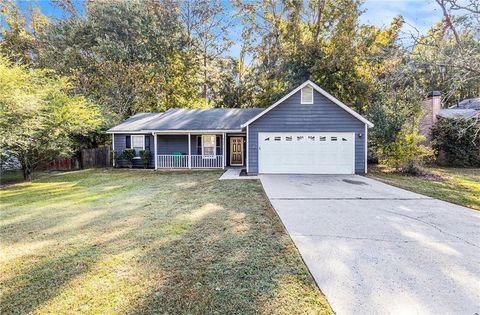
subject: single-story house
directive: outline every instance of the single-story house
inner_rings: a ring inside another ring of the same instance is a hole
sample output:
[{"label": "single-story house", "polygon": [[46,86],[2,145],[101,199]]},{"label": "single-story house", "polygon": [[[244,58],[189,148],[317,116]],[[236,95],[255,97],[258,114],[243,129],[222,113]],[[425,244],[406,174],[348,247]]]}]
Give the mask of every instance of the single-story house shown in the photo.
[{"label": "single-story house", "polygon": [[427,139],[422,143],[429,146],[431,139],[431,130],[434,124],[439,120],[443,118],[455,118],[476,119],[477,123],[480,124],[480,97],[463,100],[454,105],[447,108],[443,108],[440,91],[432,91],[422,103],[422,113],[419,124],[419,133]]},{"label": "single-story house", "polygon": [[[241,167],[246,169],[248,175],[255,175],[260,173],[297,174],[363,174],[367,172],[367,131],[373,124],[311,81],[306,81],[268,108],[222,109],[171,109],[162,113],[141,113],[133,116],[107,131],[113,138],[113,150],[117,155],[127,148],[135,149],[137,153],[146,149],[155,153],[149,167],[156,169],[181,168],[212,168]],[[142,164],[138,155],[134,161],[134,167]],[[119,166],[126,166],[125,161],[118,161]]]}]

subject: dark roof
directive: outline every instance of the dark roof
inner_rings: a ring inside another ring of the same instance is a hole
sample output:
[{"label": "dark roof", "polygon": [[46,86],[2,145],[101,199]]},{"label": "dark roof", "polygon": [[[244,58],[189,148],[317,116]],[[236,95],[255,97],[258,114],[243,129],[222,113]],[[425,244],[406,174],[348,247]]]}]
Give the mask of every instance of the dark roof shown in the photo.
[{"label": "dark roof", "polygon": [[467,118],[480,117],[480,98],[473,98],[471,99],[466,99],[461,101],[457,104],[446,109],[441,109],[438,116],[445,118]]},{"label": "dark roof", "polygon": [[142,130],[143,126],[153,120],[159,119],[164,113],[138,113],[125,120],[120,124],[109,129],[108,132],[132,131],[137,131]]},{"label": "dark roof", "polygon": [[469,109],[473,109],[480,110],[480,97],[476,98],[467,99],[460,101],[456,107],[459,108]]},{"label": "dark roof", "polygon": [[109,132],[150,131],[156,130],[161,131],[211,130],[242,130],[241,125],[250,119],[254,117],[265,109],[260,108],[232,109],[179,109],[171,109],[163,113],[144,113],[133,116],[116,126],[108,130]]},{"label": "dark roof", "polygon": [[439,116],[445,118],[472,118],[480,115],[480,111],[478,110],[473,109],[457,108],[450,108],[448,109],[441,109],[438,115]]}]

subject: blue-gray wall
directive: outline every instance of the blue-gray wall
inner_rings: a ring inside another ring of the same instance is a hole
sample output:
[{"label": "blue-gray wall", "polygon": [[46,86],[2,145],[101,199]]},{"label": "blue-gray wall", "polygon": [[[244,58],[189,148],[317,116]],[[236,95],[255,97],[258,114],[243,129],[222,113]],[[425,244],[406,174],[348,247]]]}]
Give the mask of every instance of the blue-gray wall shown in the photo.
[{"label": "blue-gray wall", "polygon": [[[172,154],[175,152],[180,152],[184,154],[188,155],[188,135],[158,135],[157,142],[157,154]],[[197,152],[197,135],[191,135],[191,154],[196,156]],[[224,140],[220,139],[220,156],[223,152],[223,141]],[[220,138],[222,137],[220,134]]]},{"label": "blue-gray wall", "polygon": [[[264,115],[249,125],[248,144],[248,152],[249,174],[254,175],[258,173],[258,132],[355,132],[355,173],[360,174],[364,174],[365,170],[365,124],[337,105],[316,91],[314,91],[314,104],[301,104],[301,92],[299,91]],[[363,134],[361,139],[358,135]]]},{"label": "blue-gray wall", "polygon": [[[178,152],[188,155],[188,135],[157,135],[157,154],[161,155],[164,154],[172,154]],[[121,154],[126,147],[126,136],[130,136],[133,134],[114,134],[114,146],[116,154]],[[154,149],[154,137],[150,134],[145,134],[145,137],[150,137],[150,150],[152,153],[152,158],[149,167],[154,169],[155,163],[153,155]],[[191,135],[191,155],[197,155],[197,135]],[[134,167],[143,167],[142,159],[134,159],[133,164]],[[128,167],[126,161],[120,159],[117,166],[122,167]],[[223,142],[221,139],[220,144],[220,154],[222,154]]]},{"label": "blue-gray wall", "polygon": [[[131,136],[131,134],[115,134],[113,135],[114,139],[114,148],[115,154],[122,154],[123,150],[125,150],[126,146],[126,136]],[[154,168],[154,158],[153,154],[154,150],[154,139],[152,135],[150,134],[145,134],[145,137],[149,137],[150,139],[150,152],[152,152],[152,155],[151,160],[149,166],[150,168]],[[143,167],[143,163],[141,159],[134,159],[133,162],[133,166],[136,167]],[[122,167],[127,167],[127,164],[125,160],[119,160],[117,166]]]}]

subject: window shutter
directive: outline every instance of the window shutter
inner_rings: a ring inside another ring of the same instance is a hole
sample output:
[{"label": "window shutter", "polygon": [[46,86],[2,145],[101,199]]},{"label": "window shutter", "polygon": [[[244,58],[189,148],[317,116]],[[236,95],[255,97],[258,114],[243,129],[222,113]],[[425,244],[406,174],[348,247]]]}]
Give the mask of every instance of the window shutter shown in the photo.
[{"label": "window shutter", "polygon": [[150,136],[145,136],[145,150],[147,150],[151,151],[150,144]]},{"label": "window shutter", "polygon": [[131,136],[126,136],[126,148],[129,149],[131,148]]},{"label": "window shutter", "polygon": [[221,148],[221,138],[220,136],[216,136],[216,155],[222,155]]},{"label": "window shutter", "polygon": [[197,136],[197,155],[202,155],[202,138],[201,136]]}]

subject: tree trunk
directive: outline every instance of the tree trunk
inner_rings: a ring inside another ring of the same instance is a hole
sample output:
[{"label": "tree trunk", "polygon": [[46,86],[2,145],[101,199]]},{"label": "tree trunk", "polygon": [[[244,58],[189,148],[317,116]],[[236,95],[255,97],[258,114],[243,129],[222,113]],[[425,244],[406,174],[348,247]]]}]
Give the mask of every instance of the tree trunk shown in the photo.
[{"label": "tree trunk", "polygon": [[27,166],[22,165],[23,176],[25,181],[32,181],[32,170]]},{"label": "tree trunk", "polygon": [[207,61],[206,50],[204,53],[204,84],[203,91],[205,102],[205,106],[208,106],[208,91],[207,74]]}]

